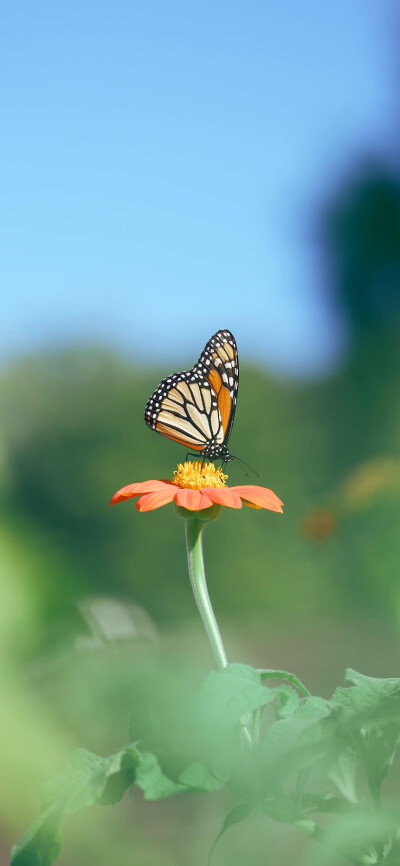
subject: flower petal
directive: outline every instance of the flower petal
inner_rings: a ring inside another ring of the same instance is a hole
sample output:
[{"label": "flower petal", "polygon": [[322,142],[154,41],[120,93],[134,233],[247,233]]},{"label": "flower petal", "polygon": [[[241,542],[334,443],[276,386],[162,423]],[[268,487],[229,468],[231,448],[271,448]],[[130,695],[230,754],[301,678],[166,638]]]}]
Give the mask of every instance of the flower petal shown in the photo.
[{"label": "flower petal", "polygon": [[242,508],[242,502],[240,497],[233,489],[226,487],[222,488],[203,488],[203,492],[215,503],[226,507],[239,509]]},{"label": "flower petal", "polygon": [[273,492],[272,490],[255,485],[244,485],[230,488],[238,494],[245,503],[257,508],[265,508],[277,512],[283,513],[282,507],[283,503]]},{"label": "flower petal", "polygon": [[112,498],[109,504],[113,505],[117,503],[133,497],[137,495],[149,493],[164,489],[167,482],[156,480],[148,480],[143,482],[129,484],[117,491]]},{"label": "flower petal", "polygon": [[213,504],[213,500],[205,493],[201,490],[190,489],[186,488],[176,488],[175,501],[178,506],[194,511],[205,509],[211,507]]},{"label": "flower petal", "polygon": [[174,492],[173,485],[165,485],[163,489],[148,493],[139,498],[136,503],[136,509],[142,512],[153,510],[163,506],[174,500]]}]

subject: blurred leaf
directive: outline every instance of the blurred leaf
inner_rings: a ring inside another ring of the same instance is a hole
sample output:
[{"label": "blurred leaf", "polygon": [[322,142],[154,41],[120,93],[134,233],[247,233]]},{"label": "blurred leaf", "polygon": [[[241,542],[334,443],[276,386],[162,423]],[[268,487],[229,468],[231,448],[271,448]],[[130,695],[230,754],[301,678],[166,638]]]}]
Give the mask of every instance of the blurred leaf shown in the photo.
[{"label": "blurred leaf", "polygon": [[139,764],[137,768],[135,782],[144,792],[145,800],[156,800],[171,796],[177,793],[187,790],[187,786],[181,783],[175,782],[170,779],[163,773],[156,757],[154,754],[148,752],[141,755]]},{"label": "blurred leaf", "polygon": [[345,681],[355,683],[350,688],[338,687],[332,697],[332,702],[339,706],[342,712],[342,724],[349,729],[356,728],[363,724],[394,721],[400,724],[400,679],[394,678],[377,678],[364,676],[348,668],[345,677]]},{"label": "blurred leaf", "polygon": [[400,860],[400,842],[396,842],[393,846],[387,856],[384,856],[383,860],[378,862],[383,862],[387,866],[399,866]]},{"label": "blurred leaf", "polygon": [[283,685],[276,689],[275,689],[277,701],[276,708],[276,713],[278,718],[284,718],[292,714],[296,710],[299,705],[299,697],[296,691],[289,686]]},{"label": "blurred leaf", "polygon": [[181,773],[179,777],[179,780],[183,785],[196,791],[207,791],[218,790],[225,784],[225,780],[221,780],[213,776],[202,762],[198,761],[187,766]]},{"label": "blurred leaf", "polygon": [[236,824],[240,823],[248,817],[253,810],[253,806],[250,804],[242,804],[233,808],[226,817],[223,823],[222,827],[215,840],[210,851],[208,864],[210,865],[213,852],[218,842],[222,836],[228,829]]},{"label": "blurred leaf", "polygon": [[351,669],[347,669],[345,680],[354,684],[348,688],[337,688],[332,699],[341,709],[341,723],[345,731],[353,733],[353,742],[365,765],[371,790],[377,790],[391,766],[396,748],[400,738],[400,678],[377,678],[365,676]]},{"label": "blurred leaf", "polygon": [[355,789],[355,776],[358,760],[358,756],[355,749],[349,747],[340,752],[335,762],[328,773],[329,778],[331,779],[345,798],[354,803],[358,802],[358,798]]},{"label": "blurred leaf", "polygon": [[60,852],[62,844],[62,840],[60,826],[62,821],[62,817],[59,810],[50,806],[34,823],[26,833],[18,844],[12,848],[10,863],[14,866],[50,866],[58,856]]},{"label": "blurred leaf", "polygon": [[309,792],[303,794],[302,799],[301,806],[304,811],[337,813],[338,814],[346,814],[352,807],[349,803],[338,797],[336,797],[330,792],[315,793]]},{"label": "blurred leaf", "polygon": [[[326,823],[321,840],[322,844],[307,853],[307,866],[329,866],[338,866],[338,856],[343,859],[343,865],[350,863],[360,866],[373,866],[378,863],[386,864],[387,860],[383,855],[391,845],[390,839],[397,829],[396,817],[389,814],[378,814],[374,811],[350,806],[343,814],[337,814],[334,819]],[[398,866],[399,861],[395,861]]]},{"label": "blurred leaf", "polygon": [[258,671],[261,675],[261,680],[274,679],[281,679],[286,681],[290,683],[296,687],[304,697],[310,696],[310,692],[297,676],[287,671],[278,670],[270,669],[259,669]]},{"label": "blurred leaf", "polygon": [[336,721],[333,716],[331,704],[323,699],[316,697],[305,698],[304,703],[288,717],[273,722],[267,730],[260,744],[260,755],[262,770],[263,783],[266,790],[290,773],[313,764],[318,757],[331,755],[333,747],[333,738],[336,728]]},{"label": "blurred leaf", "polygon": [[269,689],[262,685],[262,672],[246,665],[238,664],[230,664],[220,672],[212,672],[207,678],[201,692],[200,701],[200,713],[202,722],[206,725],[207,732],[211,732],[214,739],[230,730],[242,719],[250,714],[255,710],[266,705],[276,697],[277,690]]},{"label": "blurred leaf", "polygon": [[374,728],[361,734],[363,738],[364,748],[364,757],[369,781],[373,788],[380,786],[390,769],[400,737],[400,725],[389,724],[379,728]]},{"label": "blurred leaf", "polygon": [[43,813],[11,852],[11,866],[49,866],[58,855],[61,845],[61,827],[66,817],[74,812],[97,802],[105,805],[116,802],[122,798],[125,789],[134,781],[136,768],[140,757],[135,747],[131,745],[120,750],[108,758],[102,758],[91,753],[84,749],[77,750],[72,756],[69,769],[44,787],[43,794]]},{"label": "blurred leaf", "polygon": [[361,674],[351,668],[347,668],[345,674],[345,682],[351,682],[358,686],[364,686],[369,689],[370,693],[376,695],[378,699],[393,695],[399,695],[400,691],[400,678],[381,678],[373,677]]}]

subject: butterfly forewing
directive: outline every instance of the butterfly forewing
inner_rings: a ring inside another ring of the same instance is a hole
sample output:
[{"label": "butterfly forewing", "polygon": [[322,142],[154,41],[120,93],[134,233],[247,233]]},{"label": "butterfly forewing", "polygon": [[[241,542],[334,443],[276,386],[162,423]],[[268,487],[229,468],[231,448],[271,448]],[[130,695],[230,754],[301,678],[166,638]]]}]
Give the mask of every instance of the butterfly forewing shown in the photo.
[{"label": "butterfly forewing", "polygon": [[173,374],[163,380],[148,401],[145,412],[145,422],[155,431],[182,444],[190,450],[198,451],[204,456],[230,458],[226,446],[232,427],[236,403],[238,386],[238,358],[235,340],[229,331],[220,330],[208,342],[198,362],[191,370]]},{"label": "butterfly forewing", "polygon": [[239,380],[239,366],[236,342],[232,334],[227,330],[220,330],[209,340],[194,370],[199,369],[208,380],[216,394],[224,433],[224,444],[228,441],[233,423],[236,405]]}]

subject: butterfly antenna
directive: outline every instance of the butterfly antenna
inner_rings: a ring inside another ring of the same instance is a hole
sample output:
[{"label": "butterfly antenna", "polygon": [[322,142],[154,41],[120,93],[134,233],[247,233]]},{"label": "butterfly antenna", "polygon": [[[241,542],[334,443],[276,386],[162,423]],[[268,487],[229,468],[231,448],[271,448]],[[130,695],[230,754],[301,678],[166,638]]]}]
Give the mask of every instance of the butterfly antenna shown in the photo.
[{"label": "butterfly antenna", "polygon": [[[260,476],[257,472],[256,470],[255,470],[246,463],[239,458],[232,455],[233,459],[239,460],[237,461],[241,463],[241,464],[252,472],[258,477],[256,478],[260,478]],[[248,474],[249,473],[246,473],[246,478]]]}]

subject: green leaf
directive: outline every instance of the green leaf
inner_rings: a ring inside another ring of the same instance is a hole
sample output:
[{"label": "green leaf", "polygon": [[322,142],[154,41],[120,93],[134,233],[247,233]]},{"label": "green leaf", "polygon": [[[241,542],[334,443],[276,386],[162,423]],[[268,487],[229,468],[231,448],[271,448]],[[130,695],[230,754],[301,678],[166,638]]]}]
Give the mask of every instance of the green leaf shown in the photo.
[{"label": "green leaf", "polygon": [[336,797],[330,792],[324,791],[320,793],[307,792],[303,794],[301,802],[301,807],[303,811],[308,812],[330,813],[345,814],[354,809],[355,804],[351,804],[342,798]]},{"label": "green leaf", "polygon": [[230,664],[220,672],[212,672],[208,677],[201,691],[199,706],[201,723],[205,728],[206,738],[218,739],[222,737],[238,723],[257,709],[264,706],[273,700],[277,695],[278,690],[266,688],[262,683],[262,672],[246,665],[238,664]]},{"label": "green leaf", "polygon": [[210,865],[213,852],[218,842],[222,836],[228,829],[236,824],[240,823],[248,817],[253,810],[253,805],[245,803],[233,808],[227,815],[219,832],[211,848],[208,862],[208,866]]},{"label": "green leaf", "polygon": [[95,802],[101,802],[105,805],[117,802],[121,799],[125,790],[134,781],[136,768],[140,759],[140,752],[132,745],[123,748],[107,758],[100,757],[84,749],[78,749],[72,754],[68,771],[53,780],[45,785],[42,792],[42,805],[44,809],[54,804],[60,804],[65,814],[71,813]]},{"label": "green leaf", "polygon": [[51,807],[44,812],[40,816],[29,829],[18,844],[14,846],[11,852],[11,861],[12,866],[47,866],[52,863],[58,856],[61,850],[62,840],[60,828],[61,821],[60,812],[52,807]]},{"label": "green leaf", "polygon": [[187,785],[169,779],[163,772],[155,755],[149,752],[141,754],[139,765],[136,770],[136,774],[135,783],[142,789],[147,800],[158,800],[181,792],[187,790]]},{"label": "green leaf", "polygon": [[385,693],[387,695],[398,694],[400,689],[400,678],[377,678],[361,674],[353,669],[347,668],[345,672],[345,682],[351,682],[355,685],[366,685],[379,694]]},{"label": "green leaf", "polygon": [[336,786],[346,799],[353,803],[358,803],[358,797],[355,788],[355,775],[358,762],[358,755],[354,748],[348,747],[340,751],[333,765],[328,773],[329,778],[333,781]]},{"label": "green leaf", "polygon": [[365,764],[370,788],[376,792],[391,766],[400,736],[400,678],[377,678],[365,676],[349,668],[346,672],[345,680],[354,684],[347,688],[338,688],[331,699],[340,709],[340,721],[342,732],[352,739],[352,746]]},{"label": "green leaf", "polygon": [[261,771],[265,786],[269,788],[294,770],[302,769],[313,764],[318,757],[329,756],[332,751],[334,734],[336,729],[336,722],[333,717],[331,704],[321,698],[309,697],[289,716],[272,723],[260,744]]},{"label": "green leaf", "polygon": [[219,790],[225,784],[225,780],[219,779],[212,775],[206,767],[200,760],[187,766],[179,775],[179,782],[186,786],[186,787],[195,791],[206,791]]},{"label": "green leaf", "polygon": [[400,738],[400,734],[398,725],[388,724],[380,727],[370,728],[368,731],[362,732],[361,737],[363,744],[363,756],[370,785],[375,790],[379,787],[386,776],[393,762],[396,749]]},{"label": "green leaf", "polygon": [[276,712],[278,718],[284,718],[292,714],[299,706],[299,697],[296,691],[291,687],[287,685],[282,685],[272,691],[275,692],[277,701]]},{"label": "green leaf", "polygon": [[377,678],[364,676],[351,669],[346,669],[345,681],[354,683],[348,688],[338,687],[332,697],[332,701],[338,705],[343,712],[343,722],[349,727],[359,728],[361,724],[370,722],[391,721],[396,722],[400,725],[400,679],[390,678]]},{"label": "green leaf", "polygon": [[121,799],[125,790],[134,781],[136,768],[141,757],[134,746],[127,746],[106,759],[82,749],[78,750],[72,755],[68,770],[45,786],[43,792],[43,812],[21,840],[13,849],[11,855],[11,866],[49,866],[59,854],[61,843],[61,828],[66,817],[74,812],[97,802],[105,804],[114,803]]},{"label": "green leaf", "polygon": [[400,860],[400,842],[394,843],[392,848],[388,854],[384,859],[384,866],[399,866]]},{"label": "green leaf", "polygon": [[270,679],[277,679],[284,680],[288,682],[292,685],[296,687],[304,697],[310,696],[310,692],[299,679],[298,677],[291,673],[286,671],[270,669],[261,669],[258,671],[261,675],[261,680]]}]

